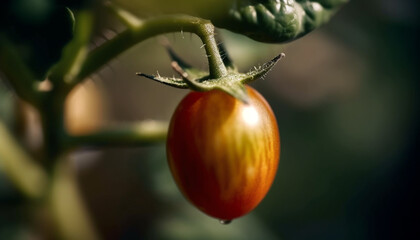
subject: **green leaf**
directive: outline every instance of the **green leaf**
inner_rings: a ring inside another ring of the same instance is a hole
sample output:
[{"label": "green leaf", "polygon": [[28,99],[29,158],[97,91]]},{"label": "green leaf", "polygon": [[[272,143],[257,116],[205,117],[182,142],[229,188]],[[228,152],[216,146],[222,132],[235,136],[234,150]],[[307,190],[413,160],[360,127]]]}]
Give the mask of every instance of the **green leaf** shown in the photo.
[{"label": "green leaf", "polygon": [[187,0],[167,1],[169,0],[156,0],[152,1],[118,1],[125,2],[125,7],[134,12],[137,17],[144,18],[158,15],[179,13],[210,20],[217,27],[226,29],[249,37],[258,41],[276,43],[289,42],[301,37],[319,27],[330,19],[333,14],[345,3],[350,0],[213,0],[209,1]]},{"label": "green leaf", "polygon": [[330,19],[331,17],[343,3],[347,2],[347,0],[320,0],[316,1],[300,0],[236,0],[230,10],[222,17],[218,16],[213,21],[215,25],[247,36],[257,41],[266,42],[278,43],[291,41],[304,35],[319,27]]}]

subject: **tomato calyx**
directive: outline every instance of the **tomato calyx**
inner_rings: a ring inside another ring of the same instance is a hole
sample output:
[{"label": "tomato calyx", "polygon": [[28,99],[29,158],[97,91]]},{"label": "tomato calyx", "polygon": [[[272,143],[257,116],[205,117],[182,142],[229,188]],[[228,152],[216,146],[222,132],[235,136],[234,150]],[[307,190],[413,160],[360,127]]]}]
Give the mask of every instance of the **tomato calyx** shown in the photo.
[{"label": "tomato calyx", "polygon": [[[142,73],[135,73],[139,76],[147,78],[176,88],[189,89],[196,91],[209,91],[215,89],[221,90],[229,94],[245,103],[249,103],[249,98],[245,86],[245,84],[265,76],[281,58],[286,57],[283,52],[261,66],[254,66],[253,69],[246,73],[240,73],[227,56],[224,60],[225,66],[226,64],[227,74],[218,78],[212,78],[208,72],[193,67],[184,61],[175,53],[171,47],[165,46],[172,61],[171,65],[174,70],[180,77],[167,77]],[[223,48],[225,55],[227,55],[225,50]]]}]

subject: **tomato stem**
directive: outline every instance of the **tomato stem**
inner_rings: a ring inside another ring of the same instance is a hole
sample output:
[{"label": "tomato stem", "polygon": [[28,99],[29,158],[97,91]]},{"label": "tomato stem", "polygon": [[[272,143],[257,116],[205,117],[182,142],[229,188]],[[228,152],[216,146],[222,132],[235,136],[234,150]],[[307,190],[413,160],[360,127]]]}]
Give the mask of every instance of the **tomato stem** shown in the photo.
[{"label": "tomato stem", "polygon": [[98,47],[89,53],[75,80],[72,85],[75,85],[93,72],[96,71],[106,63],[134,45],[149,38],[166,33],[177,32],[189,32],[197,34],[205,45],[205,48],[209,64],[209,70],[211,78],[217,78],[226,76],[227,70],[219,53],[216,41],[214,37],[214,27],[209,21],[200,18],[183,15],[170,15],[150,19],[143,21],[135,26],[130,25],[130,27],[102,45]]},{"label": "tomato stem", "polygon": [[227,75],[227,71],[223,61],[220,54],[215,38],[215,34],[214,27],[209,21],[204,24],[198,26],[199,31],[196,33],[201,39],[205,45],[205,49],[206,51],[209,64],[209,68],[210,78],[219,78],[223,77]]}]

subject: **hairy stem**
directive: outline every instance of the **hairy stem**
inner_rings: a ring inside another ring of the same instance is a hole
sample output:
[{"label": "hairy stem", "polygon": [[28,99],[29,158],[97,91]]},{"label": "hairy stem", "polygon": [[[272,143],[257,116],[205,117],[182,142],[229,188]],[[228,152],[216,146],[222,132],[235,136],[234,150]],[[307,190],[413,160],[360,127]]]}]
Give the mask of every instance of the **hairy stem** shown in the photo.
[{"label": "hairy stem", "polygon": [[88,55],[85,62],[73,84],[76,84],[92,73],[96,71],[106,63],[134,45],[149,38],[162,34],[173,32],[189,32],[197,34],[205,45],[205,49],[207,54],[210,74],[212,78],[218,78],[226,75],[227,71],[222,59],[218,51],[217,44],[214,37],[214,27],[209,21],[194,17],[182,15],[171,15],[169,16],[163,16],[139,22],[138,24],[127,29],[94,50]]}]

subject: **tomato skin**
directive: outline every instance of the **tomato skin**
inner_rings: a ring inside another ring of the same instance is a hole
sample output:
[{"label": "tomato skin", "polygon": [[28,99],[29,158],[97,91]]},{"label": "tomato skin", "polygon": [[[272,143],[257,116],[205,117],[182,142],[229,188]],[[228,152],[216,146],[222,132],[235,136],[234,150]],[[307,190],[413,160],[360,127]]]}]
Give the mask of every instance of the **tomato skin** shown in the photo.
[{"label": "tomato skin", "polygon": [[264,197],[272,184],[277,170],[280,151],[279,133],[275,117],[270,107],[263,97],[254,89],[247,87],[251,103],[247,105],[219,90],[214,90],[207,92],[191,92],[181,101],[172,117],[168,133],[167,146],[167,155],[171,172],[179,188],[186,198],[202,211],[207,214],[218,219],[229,220],[240,217],[255,208]]}]

